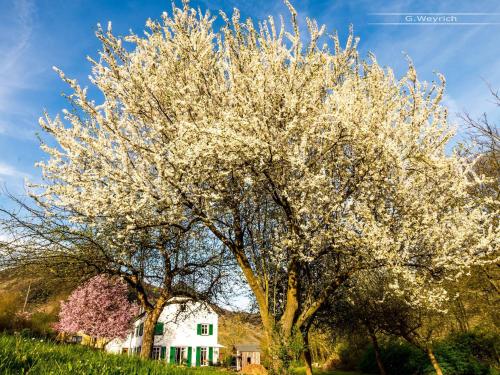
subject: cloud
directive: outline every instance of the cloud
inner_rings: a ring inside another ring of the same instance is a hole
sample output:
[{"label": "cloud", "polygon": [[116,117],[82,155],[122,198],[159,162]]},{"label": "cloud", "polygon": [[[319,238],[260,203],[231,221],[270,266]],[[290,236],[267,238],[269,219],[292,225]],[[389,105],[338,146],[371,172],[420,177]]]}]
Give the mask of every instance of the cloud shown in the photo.
[{"label": "cloud", "polygon": [[23,195],[25,191],[25,181],[33,179],[32,175],[21,170],[9,164],[0,161],[0,205],[8,203],[2,198],[3,192],[7,192],[18,195],[20,194]]},{"label": "cloud", "polygon": [[20,178],[29,177],[29,174],[23,172],[8,164],[1,162],[0,163],[0,179],[2,179],[2,177],[16,178]]},{"label": "cloud", "polygon": [[16,35],[16,39],[9,49],[6,52],[2,61],[1,67],[3,72],[8,72],[13,69],[16,69],[16,64],[28,46],[32,34],[33,26],[33,21],[34,5],[31,1],[25,0],[14,2],[14,9],[17,15],[15,24],[17,32],[12,35]]},{"label": "cloud", "polygon": [[33,110],[30,105],[36,97],[33,92],[39,89],[43,77],[40,73],[44,71],[43,62],[39,55],[39,47],[34,40],[37,36],[35,30],[36,9],[33,0],[18,0],[16,1],[7,1],[2,6],[2,13],[0,17],[0,67],[0,134],[17,139],[34,139],[33,133],[36,128],[36,121],[33,117]]},{"label": "cloud", "polygon": [[28,0],[15,1],[11,9],[7,6],[3,6],[5,12],[4,16],[8,21],[4,22],[0,30],[4,35],[0,44],[0,51],[3,56],[0,62],[0,80],[2,84],[0,87],[0,108],[5,109],[8,103],[13,90],[30,87],[32,84],[30,78],[32,74],[32,70],[28,68],[26,59],[24,58],[30,44],[33,30],[33,25],[34,5],[32,1]]}]

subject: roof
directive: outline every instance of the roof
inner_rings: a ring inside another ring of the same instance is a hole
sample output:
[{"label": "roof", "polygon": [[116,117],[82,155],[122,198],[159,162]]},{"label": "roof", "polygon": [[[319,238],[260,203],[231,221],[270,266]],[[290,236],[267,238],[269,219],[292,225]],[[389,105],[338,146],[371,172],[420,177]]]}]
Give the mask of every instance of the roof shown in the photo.
[{"label": "roof", "polygon": [[[174,297],[169,299],[167,303],[164,308],[165,310],[169,305],[174,305],[178,307],[184,307],[188,305],[197,305],[194,310],[191,310],[191,312],[195,312],[200,307],[208,309],[211,312],[218,315],[214,308],[214,306],[204,301],[193,300],[189,298],[185,297]],[[135,322],[139,320],[145,316],[146,312],[141,308],[142,311],[137,315],[135,317],[133,320]]]},{"label": "roof", "polygon": [[260,349],[259,344],[251,343],[247,344],[235,344],[234,346],[237,351],[244,352],[260,352]]}]

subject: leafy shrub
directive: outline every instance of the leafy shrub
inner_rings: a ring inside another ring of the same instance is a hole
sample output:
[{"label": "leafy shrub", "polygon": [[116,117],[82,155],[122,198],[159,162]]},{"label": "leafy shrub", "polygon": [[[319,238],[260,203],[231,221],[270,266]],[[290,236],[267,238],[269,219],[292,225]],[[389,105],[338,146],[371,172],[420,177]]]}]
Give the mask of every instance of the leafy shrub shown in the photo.
[{"label": "leafy shrub", "polygon": [[[498,356],[500,345],[500,336],[497,334],[478,331],[474,331],[466,333],[459,333],[448,336],[447,339],[437,344],[435,350],[437,358],[445,374],[462,375],[485,375],[492,374],[495,368],[498,367]],[[424,370],[430,372],[429,367]]]},{"label": "leafy shrub", "polygon": [[30,328],[33,333],[39,336],[47,336],[54,333],[52,327],[52,325],[57,321],[57,317],[54,313],[36,312],[31,315],[30,320]]},{"label": "leafy shrub", "polygon": [[[500,348],[500,338],[498,334],[479,331],[473,331],[468,333],[458,333],[450,335],[445,339],[435,345],[434,350],[437,360],[445,375],[498,375],[498,355]],[[388,374],[393,375],[436,374],[425,353],[403,341],[394,339],[381,343],[381,357]],[[364,352],[359,364],[359,369],[364,372],[371,373],[378,373],[378,369],[373,348],[369,346]]]},{"label": "leafy shrub", "polygon": [[[399,340],[390,340],[381,345],[381,355],[384,366],[388,374],[402,375],[407,374],[417,374],[421,373],[422,367],[422,363],[426,363],[427,359],[425,353],[403,341]],[[369,373],[377,373],[379,372],[375,357],[375,353],[372,344],[365,351],[359,363],[359,368],[362,372]]]},{"label": "leafy shrub", "polygon": [[222,358],[222,362],[221,360],[223,366],[226,367],[236,366],[236,357],[233,355],[227,355]]},{"label": "leafy shrub", "polygon": [[[335,366],[335,368],[346,370],[356,370],[359,366],[360,358],[362,358],[369,344],[369,342],[366,337],[367,336],[355,334],[349,337],[346,342],[341,343],[337,346],[336,350],[338,351],[338,362]],[[378,369],[374,372],[378,373]]]}]

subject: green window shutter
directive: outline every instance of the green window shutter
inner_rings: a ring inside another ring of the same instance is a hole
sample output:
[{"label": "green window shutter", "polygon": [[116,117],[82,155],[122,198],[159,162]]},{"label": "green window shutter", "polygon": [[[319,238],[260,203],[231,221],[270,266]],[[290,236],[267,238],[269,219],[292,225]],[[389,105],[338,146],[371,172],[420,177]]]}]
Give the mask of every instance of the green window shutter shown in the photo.
[{"label": "green window shutter", "polygon": [[187,350],[187,366],[190,367],[191,367],[192,363],[192,347],[188,347]]},{"label": "green window shutter", "polygon": [[209,364],[212,365],[213,365],[213,347],[209,347],[209,351],[208,355],[209,359]]},{"label": "green window shutter", "polygon": [[163,335],[164,329],[164,323],[156,323],[154,333],[156,335]]},{"label": "green window shutter", "polygon": [[176,348],[172,346],[171,345],[170,350],[169,363],[172,364],[176,363],[175,362],[175,358]]},{"label": "green window shutter", "polygon": [[213,335],[213,324],[210,324],[209,327],[209,335]]},{"label": "green window shutter", "polygon": [[201,324],[197,324],[197,335],[201,335]]},{"label": "green window shutter", "polygon": [[163,360],[165,359],[166,355],[166,348],[167,347],[163,346],[161,348],[161,354],[160,358]]},{"label": "green window shutter", "polygon": [[196,367],[199,367],[201,364],[201,349],[200,347],[196,347]]},{"label": "green window shutter", "polygon": [[139,326],[139,336],[142,336],[143,334],[144,325],[142,322]]}]

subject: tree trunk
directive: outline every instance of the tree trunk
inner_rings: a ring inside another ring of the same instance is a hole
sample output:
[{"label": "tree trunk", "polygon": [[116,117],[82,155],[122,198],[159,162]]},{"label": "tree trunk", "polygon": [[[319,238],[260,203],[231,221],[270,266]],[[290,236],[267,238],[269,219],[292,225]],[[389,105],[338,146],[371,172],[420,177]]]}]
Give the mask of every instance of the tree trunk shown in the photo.
[{"label": "tree trunk", "polygon": [[297,334],[294,329],[288,330],[283,329],[282,324],[277,324],[271,333],[265,335],[271,337],[268,347],[268,354],[271,359],[270,364],[270,374],[275,375],[287,375],[291,374],[290,367],[292,360],[296,359],[298,354],[302,354],[304,353],[294,353],[293,351],[292,340],[294,340],[294,332]]},{"label": "tree trunk", "polygon": [[308,328],[307,331],[303,333],[304,347],[303,355],[306,375],[311,375],[313,374],[312,367],[312,358],[310,349],[309,345]]},{"label": "tree trunk", "polygon": [[297,355],[305,353],[297,353],[293,351],[292,341],[296,339],[296,335],[302,334],[300,327],[297,322],[299,306],[298,297],[298,290],[299,280],[297,268],[298,264],[296,260],[292,261],[288,269],[288,276],[285,308],[277,326],[278,332],[275,331],[273,337],[273,348],[274,354],[273,363],[273,371],[280,374],[290,374],[289,367],[292,361],[301,357]]},{"label": "tree trunk", "polygon": [[369,333],[374,349],[377,364],[381,375],[385,375],[387,374],[385,370],[381,356],[381,353],[377,338],[372,328],[368,323],[367,326]]},{"label": "tree trunk", "polygon": [[467,317],[467,313],[460,297],[455,300],[455,314],[459,328],[462,332],[468,332],[469,330],[469,326]]},{"label": "tree trunk", "polygon": [[152,351],[154,344],[154,334],[155,326],[162,311],[166,303],[166,298],[165,300],[160,298],[155,305],[150,311],[146,313],[143,330],[142,343],[140,358],[147,359],[151,358]]},{"label": "tree trunk", "polygon": [[435,370],[437,375],[443,375],[443,373],[436,358],[434,354],[431,346],[428,346],[426,350],[431,363]]},{"label": "tree trunk", "polygon": [[294,326],[297,320],[297,315],[299,308],[299,302],[298,298],[299,288],[298,261],[292,261],[288,269],[288,276],[286,296],[286,300],[284,311],[282,316],[280,320],[281,326],[283,330],[285,335],[292,336]]}]

